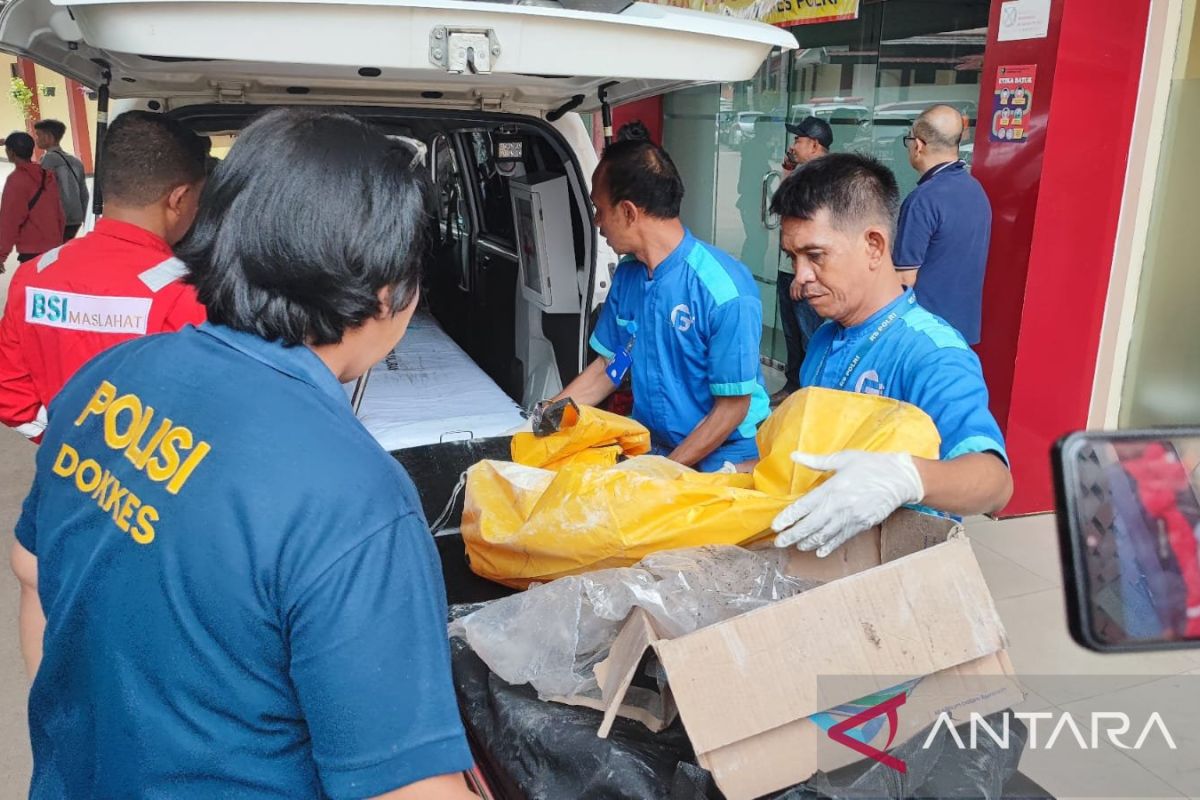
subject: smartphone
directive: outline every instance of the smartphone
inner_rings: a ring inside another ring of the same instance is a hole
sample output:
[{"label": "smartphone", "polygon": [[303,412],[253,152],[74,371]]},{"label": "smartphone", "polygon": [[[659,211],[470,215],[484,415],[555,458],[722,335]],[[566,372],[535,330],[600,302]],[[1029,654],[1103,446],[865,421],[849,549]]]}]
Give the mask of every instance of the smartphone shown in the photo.
[{"label": "smartphone", "polygon": [[1105,432],[1076,432],[1057,441],[1053,453],[1058,526],[1071,637],[1084,647],[1104,653],[1200,647],[1200,428]]}]

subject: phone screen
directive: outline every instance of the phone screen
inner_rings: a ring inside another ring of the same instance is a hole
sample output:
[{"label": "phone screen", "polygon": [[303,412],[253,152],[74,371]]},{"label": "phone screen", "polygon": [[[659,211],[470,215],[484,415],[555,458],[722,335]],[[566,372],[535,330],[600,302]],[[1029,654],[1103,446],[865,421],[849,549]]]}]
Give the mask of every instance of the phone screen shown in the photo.
[{"label": "phone screen", "polygon": [[1200,641],[1200,449],[1200,436],[1160,436],[1108,434],[1077,434],[1059,448],[1062,459],[1060,494],[1065,494],[1065,508],[1060,509],[1065,559],[1076,567],[1072,629],[1083,645],[1103,649],[1131,649],[1173,642]]}]

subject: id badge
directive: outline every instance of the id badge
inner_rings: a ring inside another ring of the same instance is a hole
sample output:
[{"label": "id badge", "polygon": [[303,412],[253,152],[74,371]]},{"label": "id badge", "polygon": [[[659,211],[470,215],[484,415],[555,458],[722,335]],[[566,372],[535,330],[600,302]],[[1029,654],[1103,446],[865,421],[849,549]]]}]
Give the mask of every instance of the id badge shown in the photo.
[{"label": "id badge", "polygon": [[629,348],[623,348],[606,367],[605,372],[607,376],[614,386],[620,387],[632,364],[632,356]]}]

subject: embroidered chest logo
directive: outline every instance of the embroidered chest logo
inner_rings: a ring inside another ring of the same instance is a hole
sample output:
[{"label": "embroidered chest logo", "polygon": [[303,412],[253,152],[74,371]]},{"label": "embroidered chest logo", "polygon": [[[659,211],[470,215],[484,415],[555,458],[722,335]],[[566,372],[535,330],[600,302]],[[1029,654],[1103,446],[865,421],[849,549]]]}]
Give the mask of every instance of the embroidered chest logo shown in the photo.
[{"label": "embroidered chest logo", "polygon": [[881,382],[879,374],[874,370],[868,370],[861,375],[857,383],[855,391],[863,394],[879,396],[883,396],[887,388]]},{"label": "embroidered chest logo", "polygon": [[673,328],[680,333],[685,333],[693,327],[694,321],[690,308],[684,304],[679,304],[672,309],[670,316],[670,321]]}]

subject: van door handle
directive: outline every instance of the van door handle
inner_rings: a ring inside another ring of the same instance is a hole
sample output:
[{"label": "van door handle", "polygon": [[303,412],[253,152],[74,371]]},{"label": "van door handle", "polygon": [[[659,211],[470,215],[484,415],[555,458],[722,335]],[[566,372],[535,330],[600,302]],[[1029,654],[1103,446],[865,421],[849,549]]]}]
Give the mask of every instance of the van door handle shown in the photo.
[{"label": "van door handle", "polygon": [[760,214],[763,227],[767,230],[774,230],[780,226],[780,221],[777,217],[773,219],[769,212],[770,197],[772,190],[771,183],[774,178],[777,187],[778,181],[782,179],[781,173],[777,170],[770,170],[763,176],[761,184],[760,207]]}]

